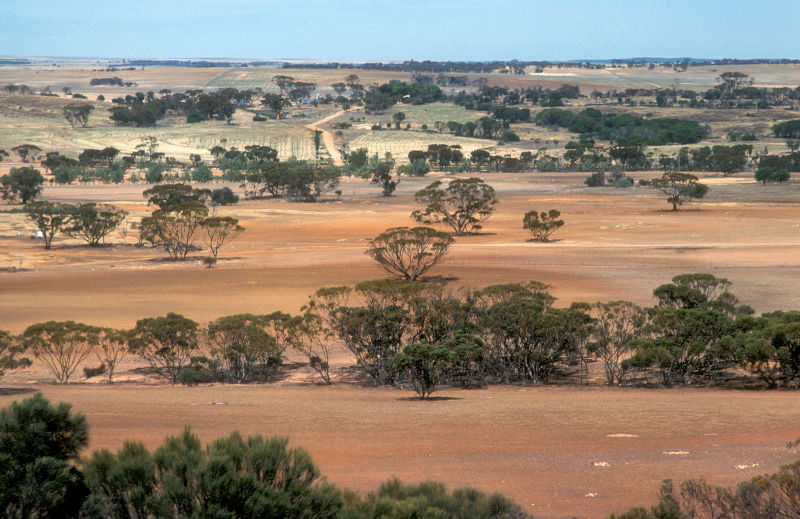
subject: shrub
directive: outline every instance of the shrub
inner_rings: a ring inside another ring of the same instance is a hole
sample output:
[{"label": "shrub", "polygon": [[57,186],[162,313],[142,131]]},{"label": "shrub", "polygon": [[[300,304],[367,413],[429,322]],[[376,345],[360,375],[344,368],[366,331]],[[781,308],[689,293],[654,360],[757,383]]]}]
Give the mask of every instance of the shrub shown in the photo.
[{"label": "shrub", "polygon": [[191,169],[191,179],[196,182],[209,182],[213,180],[213,172],[208,166],[203,163],[200,163]]},{"label": "shrub", "polygon": [[589,176],[584,182],[589,187],[601,187],[605,185],[605,174],[602,172],[598,172]]},{"label": "shrub", "polygon": [[211,196],[211,203],[217,205],[229,205],[236,204],[239,200],[239,196],[234,194],[232,190],[228,187],[224,187],[222,188],[213,190]]},{"label": "shrub", "polygon": [[614,183],[614,187],[617,188],[629,188],[633,186],[634,182],[632,178],[626,176],[616,180]]}]

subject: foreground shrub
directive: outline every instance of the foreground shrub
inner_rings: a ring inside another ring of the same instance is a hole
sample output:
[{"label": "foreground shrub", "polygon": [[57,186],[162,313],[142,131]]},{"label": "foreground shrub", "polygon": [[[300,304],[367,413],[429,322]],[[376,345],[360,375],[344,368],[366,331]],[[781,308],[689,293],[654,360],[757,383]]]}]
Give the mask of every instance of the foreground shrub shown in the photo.
[{"label": "foreground shrub", "polygon": [[459,488],[449,493],[444,484],[433,481],[426,481],[421,483],[406,485],[394,477],[380,486],[377,492],[370,493],[364,501],[356,503],[344,516],[348,518],[443,518],[498,519],[521,519],[529,516],[522,509],[512,501],[498,493],[488,495],[471,488]]},{"label": "foreground shrub", "polygon": [[128,441],[115,455],[107,450],[96,451],[86,465],[86,479],[92,493],[84,506],[83,515],[86,519],[114,517],[210,517],[253,518],[303,517],[324,519],[338,517],[343,504],[341,493],[336,487],[325,482],[308,453],[301,448],[288,448],[288,438],[276,437],[266,439],[260,436],[242,438],[236,431],[228,437],[217,439],[203,449],[198,437],[187,428],[181,435],[170,437],[152,455],[141,443]]},{"label": "foreground shrub", "polygon": [[449,493],[443,484],[429,481],[414,485],[405,485],[396,479],[389,480],[364,499],[350,492],[344,493],[324,479],[308,453],[300,447],[288,448],[288,438],[253,436],[244,438],[236,431],[205,446],[188,427],[179,435],[166,438],[162,446],[151,452],[140,442],[126,441],[115,454],[106,449],[96,451],[82,463],[78,462],[80,452],[88,443],[88,429],[84,415],[71,413],[69,404],[54,407],[38,393],[33,397],[0,410],[0,515],[10,519],[84,519],[217,518],[238,519],[305,518],[309,519],[440,518],[510,519],[527,517],[520,507],[500,494],[486,495],[474,489],[462,488]]},{"label": "foreground shrub", "polygon": [[65,402],[53,407],[39,392],[32,397],[0,410],[0,516],[7,518],[62,518],[77,517],[79,508],[87,493],[82,475],[76,466],[80,451],[88,444],[88,428],[84,415],[71,413],[71,406]]}]

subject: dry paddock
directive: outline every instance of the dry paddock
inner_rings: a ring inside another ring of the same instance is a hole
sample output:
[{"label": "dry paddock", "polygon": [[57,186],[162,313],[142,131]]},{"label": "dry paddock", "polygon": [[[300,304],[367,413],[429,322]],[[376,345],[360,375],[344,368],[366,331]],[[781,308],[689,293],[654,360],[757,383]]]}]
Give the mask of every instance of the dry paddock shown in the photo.
[{"label": "dry paddock", "polygon": [[[398,390],[336,385],[329,387],[293,384],[265,386],[235,386],[185,387],[121,385],[111,387],[35,385],[51,400],[72,402],[75,409],[86,414],[91,427],[91,448],[119,448],[124,439],[137,438],[154,449],[166,435],[175,434],[188,424],[205,442],[235,430],[250,434],[290,436],[292,444],[307,448],[330,481],[365,493],[393,475],[411,483],[429,478],[446,482],[450,486],[473,486],[486,491],[497,490],[514,498],[536,517],[559,518],[601,518],[632,506],[654,504],[661,480],[705,477],[711,483],[728,485],[771,470],[798,457],[785,443],[800,436],[800,401],[796,393],[697,389],[627,389],[572,387],[495,387],[473,390],[447,389],[435,394],[436,400],[425,402],[410,398],[411,393]],[[0,405],[22,397],[0,396]]]},{"label": "dry paddock", "polygon": [[[330,481],[365,492],[392,475],[414,482],[427,478],[509,494],[538,517],[602,517],[630,506],[654,503],[661,480],[704,476],[713,483],[730,484],[776,468],[798,456],[784,445],[800,436],[798,393],[701,389],[609,389],[597,387],[494,387],[477,390],[444,390],[431,403],[412,400],[409,392],[338,384],[328,388],[307,384],[302,377],[267,386],[171,387],[130,382],[110,387],[98,384],[51,385],[40,364],[29,369],[6,376],[0,386],[19,389],[41,389],[51,400],[72,402],[91,422],[91,448],[118,448],[126,437],[144,440],[152,448],[188,423],[207,441],[236,429],[249,434],[280,434],[309,449]],[[652,305],[652,289],[681,272],[709,272],[731,279],[735,293],[759,312],[800,307],[800,200],[796,183],[763,187],[743,178],[707,178],[713,189],[708,199],[672,214],[660,194],[642,188],[589,190],[579,187],[586,174],[502,174],[485,176],[498,192],[501,204],[480,235],[459,238],[444,262],[430,272],[455,288],[534,279],[550,284],[559,306],[575,301],[627,299]],[[384,200],[375,186],[356,180],[343,181],[341,198],[314,205],[275,200],[244,201],[221,212],[239,217],[246,230],[213,270],[202,267],[198,254],[185,264],[165,262],[161,251],[131,246],[136,237],[113,235],[111,246],[91,250],[72,240],[57,238],[51,252],[27,237],[32,231],[21,213],[0,213],[0,328],[18,333],[37,321],[71,319],[99,325],[130,327],[140,318],[175,311],[202,322],[238,312],[298,311],[309,295],[320,286],[353,283],[383,275],[363,252],[368,239],[391,226],[412,224],[413,194],[432,179],[403,179],[396,195]],[[140,185],[47,187],[42,197],[53,200],[100,200],[126,207],[134,221],[146,213]],[[529,243],[520,223],[525,210],[559,208],[566,223],[549,244]],[[24,396],[3,394],[0,405]],[[130,367],[120,375],[134,381]],[[338,352],[340,364],[352,361]]]}]

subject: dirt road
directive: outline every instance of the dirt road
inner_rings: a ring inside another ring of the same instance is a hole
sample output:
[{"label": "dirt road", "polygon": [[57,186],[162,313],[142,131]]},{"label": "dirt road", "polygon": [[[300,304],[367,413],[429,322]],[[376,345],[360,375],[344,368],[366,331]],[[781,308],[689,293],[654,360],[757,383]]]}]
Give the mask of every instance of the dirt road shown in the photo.
[{"label": "dirt road", "polygon": [[348,111],[358,108],[354,107],[347,110],[341,110],[335,113],[325,117],[315,122],[306,125],[307,128],[313,131],[322,131],[322,141],[326,148],[335,166],[340,166],[345,165],[339,151],[336,147],[333,135],[328,131],[319,127],[319,126],[339,117]]}]

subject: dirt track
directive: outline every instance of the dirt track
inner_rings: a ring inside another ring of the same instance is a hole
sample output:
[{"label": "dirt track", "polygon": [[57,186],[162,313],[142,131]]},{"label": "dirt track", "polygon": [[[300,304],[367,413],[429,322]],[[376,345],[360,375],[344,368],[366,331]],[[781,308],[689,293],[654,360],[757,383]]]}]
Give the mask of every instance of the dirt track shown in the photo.
[{"label": "dirt track", "polygon": [[330,121],[339,117],[349,110],[341,110],[305,126],[312,131],[322,131],[322,141],[328,152],[335,166],[343,166],[344,164],[341,154],[337,148],[332,134],[328,131],[319,127],[322,125]]}]

